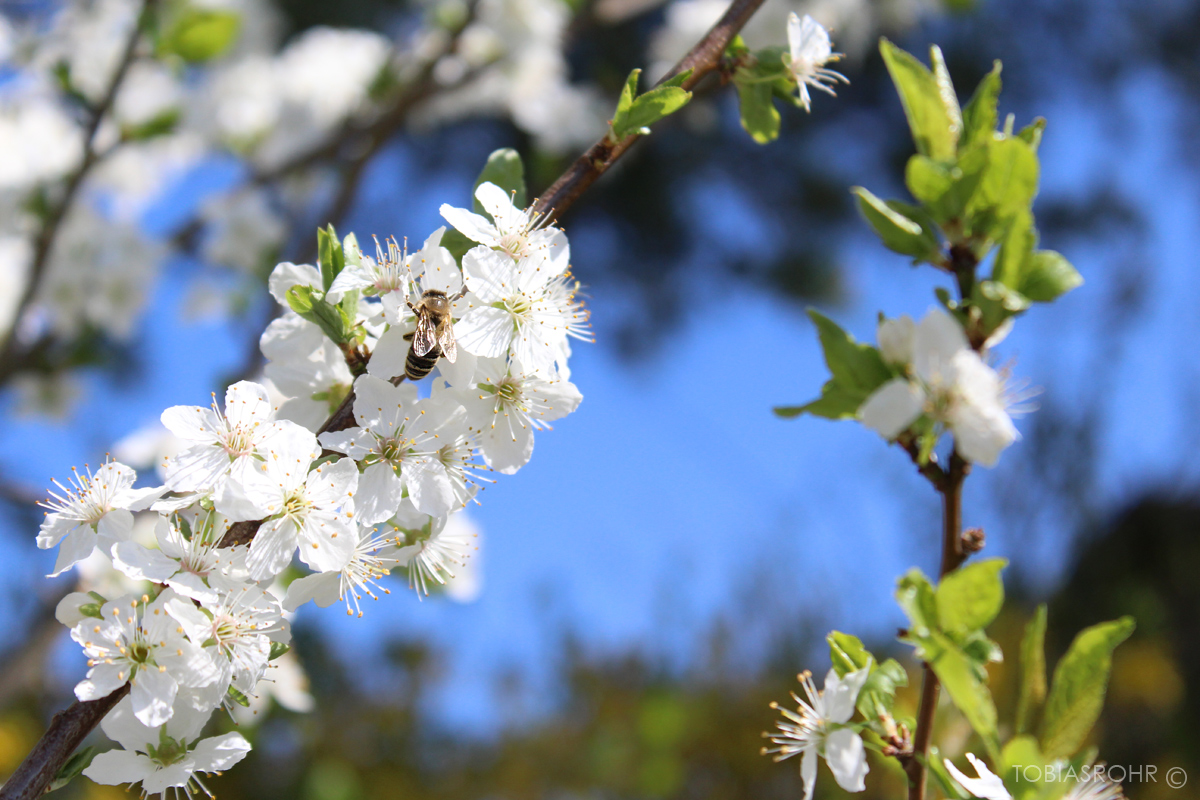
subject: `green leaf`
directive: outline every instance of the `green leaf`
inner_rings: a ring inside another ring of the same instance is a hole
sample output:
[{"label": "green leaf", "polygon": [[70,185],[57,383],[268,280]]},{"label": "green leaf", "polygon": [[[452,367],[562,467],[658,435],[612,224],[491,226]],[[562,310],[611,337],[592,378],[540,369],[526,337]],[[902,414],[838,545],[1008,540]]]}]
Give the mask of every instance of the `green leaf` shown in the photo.
[{"label": "green leaf", "polygon": [[1084,280],[1066,258],[1055,251],[1047,250],[1039,250],[1032,253],[1023,268],[1019,291],[1030,300],[1037,302],[1049,302],[1082,284]]},{"label": "green leaf", "polygon": [[675,87],[682,88],[683,84],[692,76],[693,70],[689,68],[666,80],[663,80],[657,88],[670,87]]},{"label": "green leaf", "polygon": [[963,112],[963,130],[959,140],[959,148],[960,152],[972,146],[988,141],[996,129],[998,120],[997,109],[999,96],[1001,89],[1001,72],[1002,66],[1000,60],[995,60],[991,71],[981,80]]},{"label": "green leaf", "polygon": [[[1030,209],[1038,188],[1039,166],[1036,154],[1030,145],[1015,137],[994,139],[988,143],[988,160],[978,188],[968,208],[968,213],[982,221],[989,215],[997,221],[1006,221],[1016,214]],[[976,232],[991,233],[985,230]]]},{"label": "green leaf", "polygon": [[1022,283],[1025,267],[1037,242],[1037,233],[1033,226],[1032,214],[1026,209],[1013,215],[1009,220],[1000,239],[1000,247],[994,262],[991,279],[1011,289],[1018,290]]},{"label": "green leaf", "polygon": [[997,771],[1016,800],[1038,795],[1045,777],[1045,771],[1041,769],[1046,763],[1035,738],[1028,735],[1016,735],[1006,743],[1001,753],[1000,762],[996,765]]},{"label": "green leaf", "polygon": [[936,233],[929,222],[918,221],[919,212],[911,206],[895,201],[884,202],[863,187],[855,187],[851,190],[856,196],[860,213],[881,239],[884,245],[895,252],[912,257],[917,260],[927,261],[937,259],[941,254],[941,247]]},{"label": "green leaf", "polygon": [[793,418],[804,413],[832,420],[855,418],[858,409],[869,395],[864,396],[861,392],[849,390],[832,380],[823,384],[821,397],[802,406],[783,406],[774,408],[774,413],[783,418]]},{"label": "green leaf", "polygon": [[986,337],[996,330],[1004,321],[1025,311],[1030,305],[1029,300],[1019,293],[998,282],[990,280],[984,280],[976,283],[972,289],[971,304],[980,313],[979,326],[981,331]]},{"label": "green leaf", "polygon": [[329,224],[326,229],[318,229],[318,255],[322,278],[323,289],[327,292],[345,265],[343,246],[337,235],[333,225]]},{"label": "green leaf", "polygon": [[917,151],[922,154],[941,160],[950,160],[956,155],[957,129],[942,97],[937,78],[912,55],[897,47],[885,38],[880,43],[881,53],[898,92],[907,117]]},{"label": "green leaf", "polygon": [[994,558],[980,561],[951,572],[941,579],[936,590],[937,616],[940,629],[953,633],[966,633],[982,629],[992,622],[1003,605],[1004,591],[999,572],[1009,563],[1005,558]]},{"label": "green leaf", "polygon": [[1046,124],[1046,120],[1042,117],[1038,117],[1030,124],[1017,133],[1017,137],[1031,146],[1036,153],[1040,143]]},{"label": "green leaf", "polygon": [[1015,724],[1017,733],[1024,733],[1030,729],[1032,719],[1041,707],[1046,695],[1046,673],[1044,649],[1044,643],[1047,621],[1047,606],[1043,604],[1038,607],[1033,617],[1026,626],[1020,649],[1020,682]]},{"label": "green leaf", "polygon": [[236,689],[232,686],[229,686],[227,690],[227,696],[234,702],[244,707],[249,707],[250,704],[248,699],[245,694]]},{"label": "green leaf", "polygon": [[101,619],[103,618],[101,603],[86,603],[78,607],[78,612],[85,617],[91,617]]},{"label": "green leaf", "polygon": [[895,693],[898,688],[907,685],[908,677],[903,667],[894,659],[888,659],[875,667],[870,673],[860,692],[856,706],[867,720],[877,720],[881,714],[891,715],[895,700]]},{"label": "green leaf", "polygon": [[766,144],[778,138],[780,129],[781,117],[773,102],[774,91],[768,82],[740,83],[735,84],[738,92],[740,118],[742,126],[758,144]]},{"label": "green leaf", "polygon": [[240,28],[240,16],[237,12],[191,7],[187,7],[170,21],[168,28],[159,40],[158,49],[160,54],[174,54],[189,62],[204,62],[217,57],[226,52],[235,41]]},{"label": "green leaf", "polygon": [[290,646],[280,642],[272,641],[270,644],[269,661],[273,661],[282,656],[290,650]]},{"label": "green leaf", "polygon": [[121,138],[125,141],[142,141],[171,133],[176,127],[181,117],[181,111],[177,108],[172,108],[161,112],[148,121],[134,125],[121,126]]},{"label": "green leaf", "polygon": [[613,141],[619,141],[630,134],[639,133],[642,129],[675,112],[688,103],[692,97],[691,93],[681,88],[682,79],[677,76],[670,82],[654,88],[640,96],[636,95],[638,80],[641,70],[636,68],[630,74],[622,91],[611,126],[610,135]]},{"label": "green leaf", "polygon": [[814,309],[809,309],[807,313],[817,327],[826,363],[835,381],[844,389],[858,392],[865,398],[893,376],[878,351],[872,346],[858,343],[834,322]]},{"label": "green leaf", "polygon": [[55,791],[64,787],[81,774],[90,764],[97,753],[97,749],[93,746],[87,746],[71,755],[58,771],[46,791]]},{"label": "green leaf", "polygon": [[996,760],[999,750],[997,731],[997,712],[989,689],[979,676],[972,660],[943,635],[935,632],[933,637],[941,646],[940,651],[928,661],[954,704],[962,713],[985,744],[992,759]]},{"label": "green leaf", "polygon": [[944,60],[942,52],[937,45],[930,45],[930,56],[932,71],[941,101],[949,119],[953,138],[957,145],[963,126],[962,114],[954,87]]},{"label": "green leaf", "polygon": [[[513,205],[520,209],[527,208],[527,194],[523,163],[518,152],[511,148],[500,148],[490,154],[472,189],[472,197],[480,185],[485,182],[491,182],[513,196]],[[474,202],[474,212],[491,217],[476,198]],[[447,247],[445,235],[441,244]]]},{"label": "green leaf", "polygon": [[1041,741],[1044,754],[1049,759],[1064,758],[1073,755],[1083,744],[1100,713],[1106,692],[1113,649],[1130,636],[1135,627],[1134,618],[1127,616],[1114,621],[1097,624],[1080,632],[1057,665],[1046,704]]},{"label": "green leaf", "polygon": [[329,339],[340,345],[348,341],[348,326],[341,310],[328,302],[315,296],[311,287],[298,284],[289,289],[286,296],[290,308],[303,318],[318,325]]},{"label": "green leaf", "polygon": [[910,634],[920,638],[927,638],[937,629],[938,619],[937,601],[933,586],[921,570],[913,568],[899,579],[895,595],[898,602],[910,622]]},{"label": "green leaf", "polygon": [[837,631],[833,631],[825,637],[829,645],[832,666],[839,677],[844,677],[847,673],[859,670],[871,665],[874,661],[873,657],[857,637]]}]

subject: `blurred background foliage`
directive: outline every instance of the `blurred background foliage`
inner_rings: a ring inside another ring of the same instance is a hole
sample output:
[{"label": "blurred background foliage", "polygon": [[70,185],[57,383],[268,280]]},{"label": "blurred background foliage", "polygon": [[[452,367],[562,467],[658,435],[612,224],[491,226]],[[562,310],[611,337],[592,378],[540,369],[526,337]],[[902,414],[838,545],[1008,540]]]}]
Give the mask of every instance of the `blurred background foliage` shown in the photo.
[{"label": "blurred background foliage", "polygon": [[[985,481],[990,535],[1014,560],[1006,578],[1011,602],[992,632],[1013,662],[1023,624],[1037,602],[1049,599],[1051,664],[1081,627],[1130,612],[1139,619],[1136,635],[1116,652],[1108,705],[1094,739],[1109,764],[1182,766],[1200,783],[1200,508],[1197,463],[1196,307],[1197,159],[1189,143],[1200,131],[1200,6],[1181,0],[983,0],[928,6],[915,28],[887,32],[912,52],[939,42],[962,94],[1000,58],[1004,61],[1002,111],[1048,117],[1045,188],[1036,209],[1044,243],[1070,256],[1088,280],[1086,305],[1034,329],[1044,345],[1032,363],[1071,361],[1047,387],[1008,465]],[[439,713],[448,667],[443,643],[408,631],[386,635],[386,662],[345,650],[308,617],[297,624],[297,642],[317,706],[304,715],[273,707],[247,733],[256,748],[242,766],[214,782],[219,797],[323,800],[370,798],[796,798],[802,795],[796,761],[778,766],[759,756],[760,736],[775,720],[766,703],[785,699],[800,667],[822,671],[823,594],[806,595],[808,577],[849,567],[812,558],[742,576],[743,595],[696,626],[684,665],[669,643],[608,642],[546,616],[553,644],[545,680],[513,668],[495,677],[490,724],[464,726]],[[879,195],[899,196],[911,141],[881,61],[872,47],[845,69],[853,82],[808,115],[785,108],[782,139],[760,148],[739,129],[731,92],[714,90],[646,139],[566,217],[578,275],[609,311],[599,346],[637,377],[667,358],[686,330],[716,327],[738,340],[740,299],[748,292],[797,311],[809,302],[852,309],[874,295],[860,286],[879,274],[861,267],[872,237],[854,214],[847,186],[864,183]],[[408,230],[406,190],[414,185],[467,186],[491,149],[513,145],[524,155],[534,193],[545,187],[569,160],[536,151],[527,136],[503,121],[468,121],[432,133],[404,132],[375,161],[347,216],[352,230]],[[0,775],[14,766],[40,734],[46,716],[65,703],[73,680],[43,667],[59,632],[20,644],[25,631],[44,631],[33,580],[6,585],[5,626],[11,627],[0,689]],[[613,22],[582,0],[567,43],[572,70],[615,93],[628,69],[648,63],[647,44],[666,12],[651,2]],[[293,34],[315,25],[392,27],[405,9],[399,0],[294,0],[281,3]],[[737,341],[746,364],[713,363],[696,385],[717,399],[746,371],[788,358],[770,342]],[[7,491],[5,552],[27,547],[38,518],[20,492]],[[80,358],[136,383],[137,348],[131,353],[101,345]],[[894,764],[874,757],[866,797],[898,797],[904,783]],[[247,290],[242,335],[251,349],[268,309],[260,289]],[[1016,677],[1007,663],[992,673],[1002,719],[1012,720]],[[1158,405],[1112,398],[1148,375],[1169,393]],[[1194,797],[1194,789],[1170,790],[1161,781],[1126,784],[1133,800]],[[969,730],[942,720],[937,739],[945,753],[969,747]],[[813,376],[793,382],[800,397],[755,397],[759,405],[807,399],[819,386]],[[119,791],[78,780],[62,796],[117,797]],[[1163,445],[1164,406],[1187,420]],[[890,614],[879,618],[874,651],[886,653]],[[818,797],[843,794],[822,770]],[[900,703],[915,706],[916,672]],[[777,538],[794,535],[797,525],[780,521]],[[891,485],[896,494],[921,490],[912,482]],[[1136,148],[1161,150],[1158,160],[1137,155]],[[838,470],[869,469],[841,458]],[[1163,251],[1190,254],[1169,264]]]}]

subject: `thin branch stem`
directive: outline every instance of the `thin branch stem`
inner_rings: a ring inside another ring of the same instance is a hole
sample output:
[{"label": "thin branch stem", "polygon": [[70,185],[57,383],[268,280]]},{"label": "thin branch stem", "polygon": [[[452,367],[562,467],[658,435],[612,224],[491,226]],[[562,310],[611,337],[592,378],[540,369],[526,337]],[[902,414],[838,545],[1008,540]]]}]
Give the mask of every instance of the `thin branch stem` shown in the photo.
[{"label": "thin branch stem", "polygon": [[[614,144],[605,136],[574,162],[535,202],[534,209],[550,218],[560,217],[591,184],[608,170],[641,135],[631,134]],[[734,0],[728,10],[699,43],[672,68],[656,85],[688,70],[692,73],[682,84],[683,89],[691,90],[705,77],[720,68],[722,57],[727,46],[765,0]]]},{"label": "thin branch stem", "polygon": [[48,210],[42,226],[36,238],[28,278],[13,316],[13,323],[0,350],[0,365],[6,365],[5,378],[15,370],[7,367],[17,362],[19,348],[17,330],[24,315],[36,297],[46,276],[51,253],[63,223],[85,179],[95,165],[110,152],[98,153],[95,147],[95,137],[101,123],[111,108],[135,57],[145,14],[158,0],[145,0],[125,43],[117,66],[100,100],[91,108],[87,124],[83,132],[81,162],[68,177],[59,201]]}]

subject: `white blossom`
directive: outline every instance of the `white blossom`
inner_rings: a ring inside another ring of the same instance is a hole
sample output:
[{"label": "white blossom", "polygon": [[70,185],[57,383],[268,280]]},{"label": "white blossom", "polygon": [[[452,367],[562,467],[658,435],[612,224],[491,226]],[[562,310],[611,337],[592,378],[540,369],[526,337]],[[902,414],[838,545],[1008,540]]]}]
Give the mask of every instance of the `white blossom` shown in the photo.
[{"label": "white blossom", "polygon": [[455,332],[460,348],[479,356],[492,358],[510,354],[528,368],[539,372],[552,373],[556,362],[566,360],[568,337],[590,340],[586,314],[574,295],[578,286],[549,259],[545,249],[536,249],[516,261],[500,251],[478,245],[463,256],[463,272],[466,285],[479,301],[455,324]]},{"label": "white blossom", "polygon": [[391,590],[379,585],[379,581],[390,573],[391,569],[400,564],[400,559],[396,556],[397,544],[401,539],[393,532],[376,535],[372,529],[360,529],[358,536],[358,542],[347,563],[337,570],[313,574],[297,579],[289,585],[283,606],[287,610],[292,612],[311,599],[320,607],[325,608],[340,600],[345,602],[348,615],[364,616],[360,604],[363,594],[377,601],[376,590],[389,595]]},{"label": "white blossom", "polygon": [[127,595],[102,605],[100,619],[88,617],[77,623],[72,630],[72,638],[84,648],[90,668],[85,679],[76,686],[75,693],[79,700],[93,700],[107,695],[129,681],[134,713],[143,724],[153,727],[160,726],[170,718],[179,686],[196,687],[208,686],[219,678],[218,665],[197,644],[185,637],[183,629],[166,611],[167,604],[178,597],[171,589],[165,589],[152,603],[145,594],[141,599]]},{"label": "white blossom", "polygon": [[233,590],[248,578],[245,564],[246,548],[222,549],[219,544],[229,524],[217,524],[215,511],[195,520],[197,524],[187,537],[166,517],[159,517],[155,529],[158,549],[148,548],[134,541],[119,542],[113,549],[113,566],[131,578],[167,585],[181,595],[208,605],[216,602],[220,590]]},{"label": "white blossom", "polygon": [[97,783],[111,785],[141,782],[143,795],[164,794],[171,788],[182,789],[185,796],[192,798],[194,791],[213,796],[196,773],[218,773],[241,761],[252,748],[240,733],[232,733],[196,740],[209,714],[193,710],[181,703],[164,726],[146,726],[135,714],[127,697],[103,718],[101,726],[106,735],[120,744],[123,749],[116,749],[97,755],[82,773]]},{"label": "white blossom", "polygon": [[827,674],[823,690],[817,690],[809,672],[802,673],[799,677],[808,700],[791,693],[798,710],[793,712],[773,704],[787,720],[776,722],[778,730],[769,737],[775,747],[762,749],[764,754],[773,754],[776,762],[798,754],[802,754],[801,773],[805,791],[805,800],[811,800],[816,778],[818,756],[824,757],[839,786],[848,791],[856,792],[865,790],[864,778],[869,770],[861,737],[855,729],[847,725],[854,713],[857,697],[868,676],[870,667],[866,667],[839,678],[832,668]]},{"label": "white blossom", "polygon": [[[889,440],[895,439],[924,414],[954,433],[956,450],[968,461],[993,467],[1000,453],[1019,436],[1009,414],[1010,401],[1002,378],[970,347],[959,323],[942,309],[932,309],[916,327],[912,337],[912,358],[909,375],[888,381],[865,401],[859,412],[863,423]],[[894,329],[885,329],[886,322],[881,325],[881,335],[894,340]],[[897,356],[904,348],[892,340],[888,348]]]},{"label": "white blossom", "polygon": [[218,685],[222,698],[226,687],[231,685],[244,694],[251,695],[267,668],[272,642],[285,644],[291,639],[287,623],[283,620],[281,606],[273,595],[253,585],[245,585],[239,588],[221,593],[218,601],[203,606],[207,614],[188,601],[176,599],[166,608],[193,641],[204,643],[221,669]]},{"label": "white blossom", "polygon": [[[973,796],[985,800],[1013,800],[1000,777],[991,772],[980,758],[971,753],[966,753],[966,757],[975,769],[978,777],[972,778],[964,774],[948,759],[943,759],[944,765],[957,782]],[[1080,771],[1083,776],[1063,795],[1062,800],[1123,800],[1122,786],[1107,776],[1103,762],[1095,765],[1082,767]]]},{"label": "white blossom", "polygon": [[290,423],[278,423],[287,428],[270,442],[265,459],[247,478],[245,500],[264,521],[252,541],[246,562],[253,580],[264,580],[274,576],[286,566],[299,545],[301,561],[320,571],[338,568],[353,549],[355,528],[353,495],[357,487],[359,474],[352,460],[344,459],[309,470],[311,463],[320,456],[321,448],[312,432]]},{"label": "white blossom", "polygon": [[466,430],[466,411],[459,406],[431,413],[433,406],[429,400],[418,400],[415,387],[409,384],[397,386],[368,374],[359,377],[355,383],[354,415],[359,425],[345,430],[320,434],[320,441],[328,449],[345,454],[365,467],[359,482],[356,505],[360,522],[369,525],[384,521],[395,513],[406,490],[416,507],[424,513],[442,516],[461,503],[450,475],[440,458],[443,432],[448,436],[447,444],[453,443],[455,430]]},{"label": "white blossom", "polygon": [[534,431],[550,428],[548,423],[575,411],[583,397],[573,383],[562,379],[547,379],[538,374],[525,371],[519,358],[508,361],[498,358],[478,360],[477,384],[461,392],[470,424],[478,433],[481,454],[488,465],[501,473],[512,474],[530,460],[534,442]]},{"label": "white blossom", "polygon": [[247,381],[241,381],[229,387],[226,393],[224,414],[217,405],[215,395],[210,409],[193,406],[174,406],[162,412],[161,421],[176,437],[193,444],[166,461],[166,485],[173,490],[182,492],[213,491],[219,509],[226,513],[232,513],[234,501],[226,499],[226,486],[230,479],[239,485],[232,488],[237,492],[261,462],[260,449],[283,430],[281,424],[272,422],[273,410],[266,389],[261,385]]},{"label": "white blossom", "polygon": [[549,218],[529,209],[523,210],[516,207],[511,196],[495,184],[484,182],[476,189],[475,196],[491,218],[466,210],[443,204],[440,209],[442,216],[469,239],[504,253],[516,260],[526,258],[535,253],[541,252],[554,276],[567,271],[570,259],[569,245],[565,234],[561,229],[549,227]]},{"label": "white blossom", "polygon": [[469,527],[447,525],[447,517],[428,517],[420,528],[403,528],[407,543],[397,551],[396,556],[400,564],[407,567],[410,588],[414,589],[419,596],[428,596],[430,584],[436,583],[444,586],[455,574],[454,570],[463,566],[473,550],[475,534]]},{"label": "white blossom", "polygon": [[828,32],[807,13],[802,19],[794,12],[789,15],[787,33],[790,52],[783,57],[785,65],[798,85],[800,103],[806,111],[810,110],[811,100],[808,90],[809,86],[835,96],[833,87],[838,81],[850,83],[841,73],[825,68],[825,64],[840,59],[842,54],[833,52]]},{"label": "white blossom", "polygon": [[136,471],[118,462],[105,462],[93,475],[89,470],[81,476],[75,469],[69,487],[55,481],[62,494],[51,492],[49,500],[41,504],[49,510],[41,526],[37,541],[38,548],[48,549],[61,544],[54,569],[50,576],[55,576],[91,555],[98,545],[105,553],[110,553],[113,545],[130,537],[133,527],[133,510],[140,510],[162,494],[162,488],[133,489]]}]

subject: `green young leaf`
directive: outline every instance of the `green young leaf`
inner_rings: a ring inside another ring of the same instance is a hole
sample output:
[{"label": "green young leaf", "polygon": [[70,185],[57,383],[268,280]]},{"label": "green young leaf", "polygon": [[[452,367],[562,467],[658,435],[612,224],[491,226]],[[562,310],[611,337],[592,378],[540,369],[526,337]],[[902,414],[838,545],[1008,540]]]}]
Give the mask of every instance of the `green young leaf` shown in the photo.
[{"label": "green young leaf", "polygon": [[877,720],[881,714],[891,715],[895,700],[895,693],[898,688],[907,685],[908,677],[903,667],[894,659],[889,659],[873,668],[860,692],[856,706],[867,720]]},{"label": "green young leaf", "polygon": [[872,346],[858,343],[834,322],[814,309],[809,309],[807,313],[817,327],[826,363],[835,381],[844,389],[861,395],[864,400],[880,386],[892,377],[878,350]]},{"label": "green young leaf", "polygon": [[275,660],[285,654],[290,650],[290,646],[284,643],[272,641],[270,644],[269,661]]},{"label": "green young leaf", "polygon": [[913,155],[906,166],[906,184],[912,194],[926,206],[931,216],[939,223],[945,223],[962,217],[980,185],[988,160],[988,149],[984,147],[975,147],[965,151],[955,163],[941,162],[919,154]]},{"label": "green young leaf", "polygon": [[996,760],[999,753],[999,745],[997,731],[997,714],[994,702],[987,686],[980,678],[972,660],[943,635],[935,632],[933,638],[941,645],[940,652],[930,659],[929,663],[956,707],[960,710],[983,741],[992,759]]},{"label": "green young leaf", "polygon": [[1045,709],[1041,742],[1044,755],[1050,759],[1070,757],[1081,747],[1100,713],[1106,692],[1113,649],[1130,636],[1135,626],[1133,618],[1126,616],[1114,621],[1097,624],[1079,633],[1056,667]]},{"label": "green young leaf", "polygon": [[218,57],[229,49],[236,39],[241,23],[240,15],[236,12],[187,6],[174,16],[158,43],[159,54],[174,54],[189,62],[203,62]]},{"label": "green young leaf", "polygon": [[754,83],[736,83],[739,100],[740,119],[742,126],[758,144],[766,144],[778,138],[780,129],[781,117],[773,102],[774,92],[769,82],[756,82]]},{"label": "green young leaf", "polygon": [[329,224],[326,229],[318,229],[318,257],[322,277],[323,289],[327,292],[345,265],[343,246],[337,235],[333,225]]},{"label": "green young leaf", "polygon": [[46,791],[55,791],[64,787],[81,774],[91,763],[97,753],[97,749],[93,746],[87,746],[71,755],[58,771]]},{"label": "green young leaf", "polygon": [[328,302],[315,296],[310,286],[298,285],[290,288],[285,295],[290,308],[303,318],[318,325],[329,339],[340,345],[348,341],[348,326],[341,310]]},{"label": "green young leaf", "polygon": [[997,771],[1016,800],[1039,796],[1046,774],[1042,768],[1046,763],[1035,738],[1028,735],[1016,735],[1006,743],[1001,753],[1000,763],[996,765]]},{"label": "green young leaf", "polygon": [[910,634],[923,639],[929,637],[938,627],[938,612],[936,596],[933,586],[921,570],[913,568],[899,579],[895,595],[898,603],[910,621]]},{"label": "green young leaf", "polygon": [[[1018,213],[1029,210],[1038,188],[1039,166],[1036,154],[1030,145],[1015,137],[990,140],[987,146],[988,152],[987,165],[978,187],[967,210],[972,216],[972,230],[977,233],[986,233],[992,238],[997,238],[989,228],[1006,221]],[[986,220],[993,220],[990,226]]]},{"label": "green young leaf", "polygon": [[963,126],[963,118],[961,108],[941,50],[937,45],[930,45],[930,59],[933,74],[940,98],[950,123],[952,135],[957,145]]},{"label": "green young leaf", "polygon": [[1025,311],[1030,305],[1028,298],[998,282],[989,280],[984,280],[976,283],[972,289],[971,304],[979,313],[979,328],[985,336],[989,335],[1008,319]]},{"label": "green young leaf", "polygon": [[991,279],[1011,289],[1019,291],[1026,266],[1037,243],[1037,232],[1033,225],[1032,214],[1027,208],[1010,217],[1001,237],[999,237],[1000,245],[992,269]]},{"label": "green young leaf", "polygon": [[668,79],[662,81],[658,88],[669,87],[673,87],[682,88],[683,84],[692,76],[693,70],[689,68],[675,75]]},{"label": "green young leaf", "polygon": [[974,145],[986,142],[996,130],[998,119],[997,111],[998,99],[1001,89],[1001,61],[995,60],[991,71],[981,80],[963,112],[963,129],[959,142],[960,152]]},{"label": "green young leaf", "polygon": [[1038,607],[1033,617],[1026,626],[1020,649],[1020,682],[1018,703],[1016,712],[1015,727],[1018,734],[1024,733],[1030,729],[1032,720],[1040,709],[1046,695],[1046,674],[1044,644],[1047,620],[1047,606],[1043,604]]},{"label": "green young leaf", "polygon": [[831,379],[823,385],[821,397],[802,406],[783,406],[774,408],[774,413],[783,418],[793,418],[805,413],[832,420],[855,418],[858,409],[867,397],[860,392],[847,389]]},{"label": "green young leaf", "polygon": [[884,202],[863,187],[855,187],[851,190],[856,196],[860,213],[881,239],[884,245],[895,252],[923,261],[933,260],[941,256],[941,246],[931,223],[923,219],[915,207],[894,201]]},{"label": "green young leaf", "polygon": [[1005,558],[992,558],[973,563],[949,573],[940,581],[936,591],[937,615],[939,626],[942,630],[953,633],[967,633],[983,629],[994,620],[1003,605],[1004,593],[1000,572],[1008,563]]},{"label": "green young leaf", "polygon": [[122,126],[121,133],[121,138],[126,141],[142,141],[168,134],[174,131],[181,117],[181,111],[177,108],[172,108],[161,112],[148,121],[134,125]]},{"label": "green young leaf", "polygon": [[[491,182],[513,196],[513,205],[522,210],[527,207],[527,194],[523,162],[518,152],[511,148],[502,148],[491,152],[472,189],[472,197],[482,183]],[[475,212],[492,218],[476,198],[473,203]],[[447,247],[445,235],[442,244]]]},{"label": "green young leaf", "polygon": [[1040,143],[1046,124],[1046,120],[1042,117],[1038,117],[1029,125],[1018,132],[1017,137],[1031,146],[1036,153]]},{"label": "green young leaf", "polygon": [[837,631],[833,631],[825,637],[829,645],[832,666],[839,677],[844,677],[847,673],[856,671],[873,664],[874,660],[870,652],[866,650],[861,641],[855,636]]},{"label": "green young leaf", "polygon": [[900,97],[913,137],[917,152],[941,160],[949,160],[955,157],[957,138],[957,129],[942,97],[937,78],[917,59],[884,38],[880,44],[881,53]]},{"label": "green young leaf", "polygon": [[638,133],[644,128],[680,109],[690,101],[692,95],[680,86],[686,77],[675,76],[671,81],[654,88],[639,97],[636,93],[640,69],[635,69],[630,74],[622,91],[611,126],[610,135],[613,141],[619,141],[631,134]]},{"label": "green young leaf", "polygon": [[1032,253],[1023,268],[1019,291],[1033,302],[1049,302],[1082,284],[1084,280],[1066,258],[1055,251],[1047,250],[1039,250]]},{"label": "green young leaf", "polygon": [[85,617],[91,617],[101,619],[103,618],[102,609],[102,604],[97,602],[98,603],[85,603],[78,607],[78,612]]},{"label": "green young leaf", "polygon": [[230,685],[227,690],[227,696],[234,702],[244,707],[249,707],[250,703],[246,695]]}]

